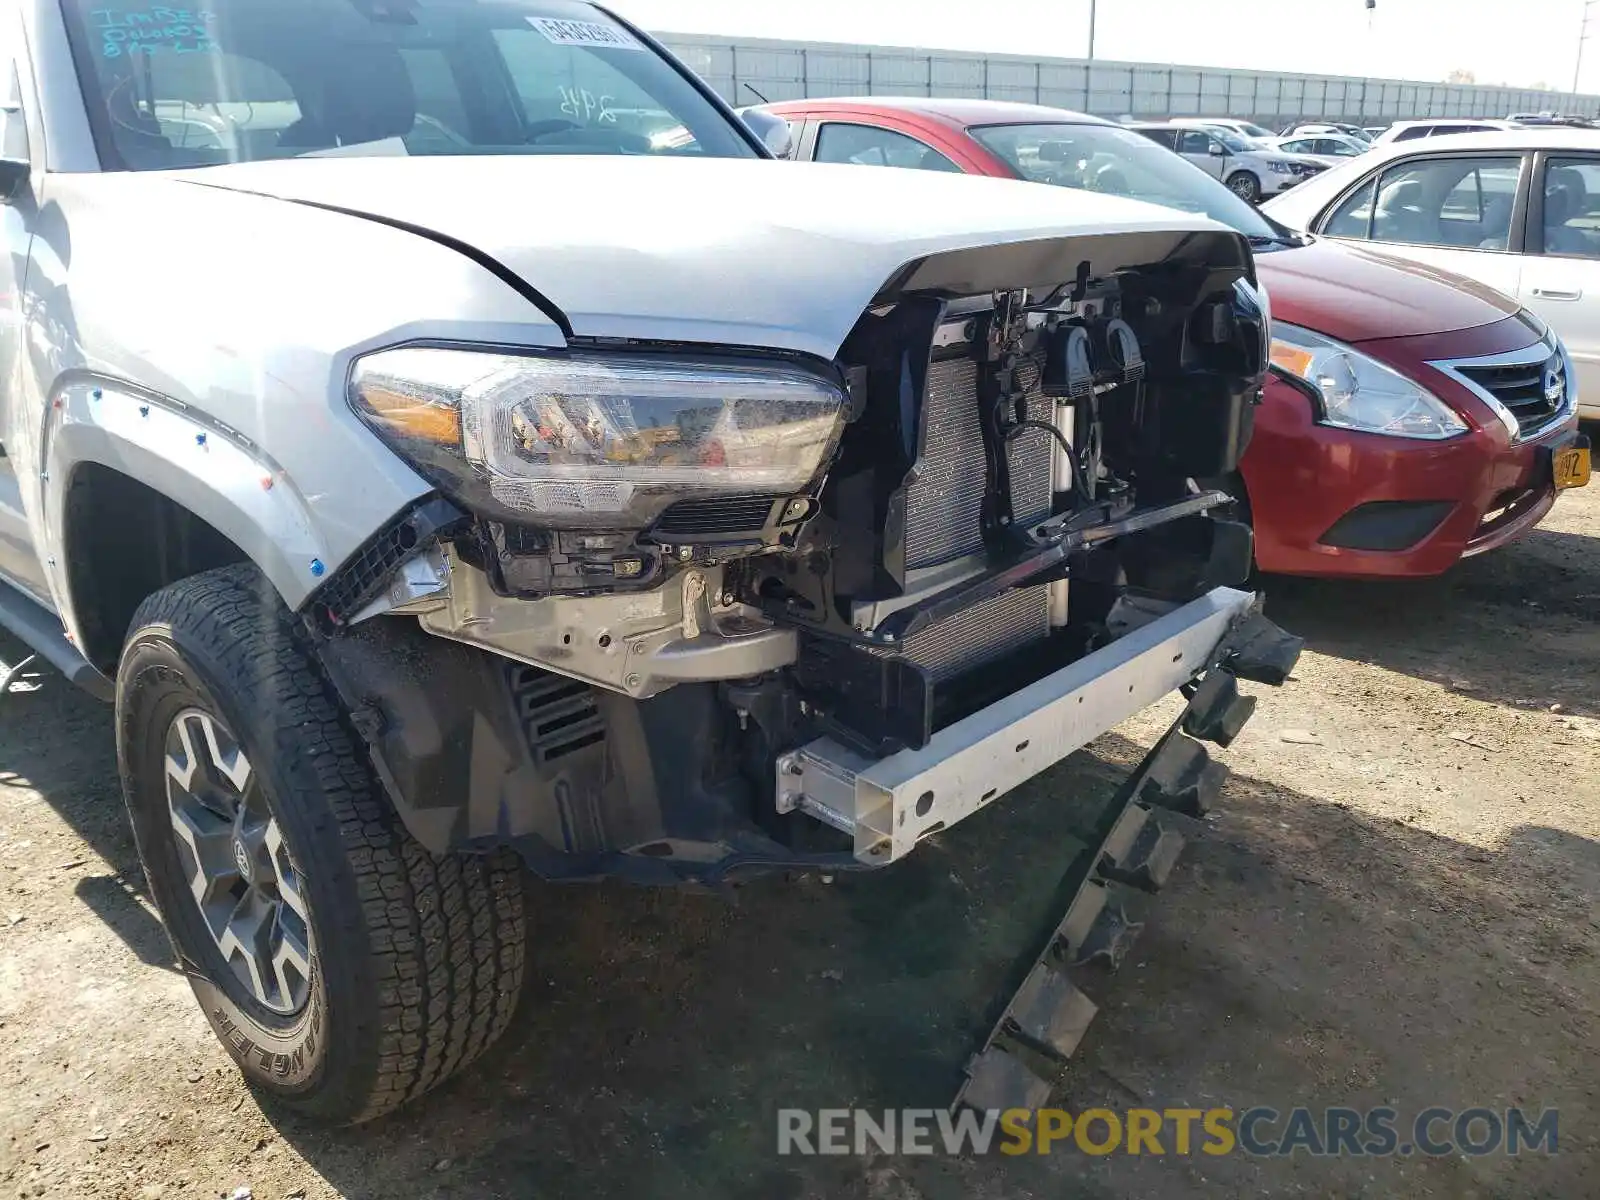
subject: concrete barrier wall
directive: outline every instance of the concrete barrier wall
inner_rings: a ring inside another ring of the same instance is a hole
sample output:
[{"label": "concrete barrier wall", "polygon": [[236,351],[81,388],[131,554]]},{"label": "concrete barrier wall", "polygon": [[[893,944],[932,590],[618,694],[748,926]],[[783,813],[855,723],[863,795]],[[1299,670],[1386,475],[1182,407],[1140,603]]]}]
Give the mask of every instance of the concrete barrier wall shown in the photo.
[{"label": "concrete barrier wall", "polygon": [[1251,119],[1274,129],[1293,120],[1325,118],[1369,125],[1422,117],[1505,117],[1514,112],[1556,111],[1581,116],[1600,116],[1600,97],[1496,87],[1203,68],[1189,66],[976,54],[948,51],[660,33],[663,41],[735,105],[830,95],[908,95],[987,98],[1039,103],[1108,117],[1225,116]]}]

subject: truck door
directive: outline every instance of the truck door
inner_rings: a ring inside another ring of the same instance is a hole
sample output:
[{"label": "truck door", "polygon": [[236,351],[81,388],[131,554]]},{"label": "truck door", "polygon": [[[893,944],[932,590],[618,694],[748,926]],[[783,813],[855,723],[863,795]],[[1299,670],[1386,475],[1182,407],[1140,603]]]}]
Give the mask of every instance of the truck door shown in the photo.
[{"label": "truck door", "polygon": [[[16,584],[43,600],[48,598],[43,572],[34,549],[21,494],[22,473],[38,470],[32,461],[38,439],[37,418],[19,399],[24,352],[22,292],[30,249],[38,175],[22,185],[12,200],[0,204],[0,580]],[[0,159],[30,162],[30,147],[19,58],[24,49],[18,12],[14,6],[0,7]]]}]

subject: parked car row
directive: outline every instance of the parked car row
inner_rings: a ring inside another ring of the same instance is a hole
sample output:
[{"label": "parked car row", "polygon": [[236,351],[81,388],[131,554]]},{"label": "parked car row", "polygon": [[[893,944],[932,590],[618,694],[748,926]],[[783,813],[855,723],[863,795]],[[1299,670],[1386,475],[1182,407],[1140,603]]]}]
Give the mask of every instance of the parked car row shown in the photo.
[{"label": "parked car row", "polygon": [[[787,101],[763,109],[787,120],[798,160],[859,162],[951,170],[1110,193],[1209,216],[1248,236],[1274,310],[1273,369],[1235,485],[1251,507],[1259,567],[1274,572],[1365,577],[1427,576],[1525,534],[1550,510],[1560,489],[1587,482],[1587,449],[1576,429],[1579,382],[1587,373],[1590,395],[1600,399],[1600,345],[1544,287],[1523,307],[1508,255],[1498,276],[1475,284],[1470,262],[1453,275],[1426,257],[1451,252],[1424,246],[1414,263],[1354,243],[1362,221],[1386,235],[1402,217],[1424,167],[1409,167],[1392,189],[1377,188],[1385,154],[1355,157],[1291,191],[1288,172],[1263,171],[1279,197],[1258,211],[1237,178],[1267,156],[1226,145],[1237,134],[1186,122],[1122,125],[1050,108],[978,100],[873,99]],[[1437,234],[1464,244],[1511,220],[1517,174],[1469,154],[1425,191],[1450,221],[1462,221],[1471,196],[1486,209],[1473,228]],[[1575,247],[1592,222],[1581,166],[1562,158],[1559,240]],[[1337,196],[1331,237],[1308,235],[1302,214],[1328,211]],[[1560,331],[1580,346],[1577,370]],[[1590,286],[1591,300],[1600,307],[1599,277]],[[844,148],[869,148],[869,153],[841,157]],[[1550,140],[1561,135],[1529,132],[1522,137]],[[1592,193],[1600,205],[1599,160]],[[1570,279],[1562,294],[1584,290]]]},{"label": "parked car row", "polygon": [[[1595,128],[1589,119],[1546,113],[1515,113],[1504,119],[1488,118],[1422,118],[1397,121],[1385,126],[1362,127],[1350,123],[1332,121],[1291,123],[1276,138],[1255,122],[1233,118],[1186,118],[1182,121],[1227,129],[1251,141],[1274,146],[1291,153],[1307,154],[1323,158],[1352,157],[1378,144],[1466,133],[1504,131],[1536,127]],[[1306,143],[1311,138],[1320,142],[1314,148]]]},{"label": "parked car row", "polygon": [[1314,157],[1292,153],[1274,144],[1272,139],[1255,138],[1225,126],[1206,123],[1167,122],[1158,124],[1131,124],[1127,127],[1179,154],[1223,182],[1240,197],[1252,203],[1277,195],[1325,169],[1325,164]]},{"label": "parked car row", "polygon": [[1359,143],[1369,144],[1381,129],[1380,127],[1363,127],[1341,122],[1303,122],[1290,125],[1281,132],[1284,137],[1300,137],[1332,135],[1349,138]]}]

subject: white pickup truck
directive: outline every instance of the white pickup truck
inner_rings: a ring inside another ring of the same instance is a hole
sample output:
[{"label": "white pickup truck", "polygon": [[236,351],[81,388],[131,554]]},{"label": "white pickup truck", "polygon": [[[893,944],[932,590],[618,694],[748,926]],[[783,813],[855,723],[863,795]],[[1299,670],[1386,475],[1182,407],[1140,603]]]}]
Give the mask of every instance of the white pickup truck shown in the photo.
[{"label": "white pickup truck", "polygon": [[1158,886],[1174,844],[1163,813],[1201,808],[1218,780],[1195,736],[1226,744],[1251,711],[1235,677],[1281,683],[1299,650],[1245,590],[1251,535],[1220,490],[1246,444],[1264,370],[1268,315],[1243,238],[1200,217],[1027,183],[780,163],[753,129],[648,36],[600,8],[562,0],[4,0],[0,9],[0,622],[73,680],[113,701],[121,778],[150,888],[208,1020],[259,1089],[326,1122],[367,1120],[428,1089],[480,1054],[509,1022],[523,983],[523,865],[548,877],[717,886],[763,871],[884,867],[1175,688],[1192,697],[1183,719],[1108,808],[1065,959],[1107,956],[1107,886]]}]

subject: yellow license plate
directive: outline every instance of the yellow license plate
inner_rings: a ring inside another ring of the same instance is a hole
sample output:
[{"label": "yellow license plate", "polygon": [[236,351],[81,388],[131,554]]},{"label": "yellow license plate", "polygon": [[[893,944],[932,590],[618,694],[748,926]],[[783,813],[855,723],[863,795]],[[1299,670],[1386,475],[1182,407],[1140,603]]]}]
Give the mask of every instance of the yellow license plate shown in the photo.
[{"label": "yellow license plate", "polygon": [[1591,453],[1589,447],[1568,447],[1556,450],[1553,459],[1555,489],[1560,490],[1583,487],[1589,483],[1591,475]]}]

